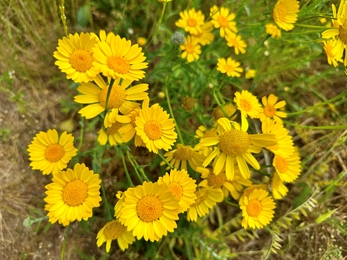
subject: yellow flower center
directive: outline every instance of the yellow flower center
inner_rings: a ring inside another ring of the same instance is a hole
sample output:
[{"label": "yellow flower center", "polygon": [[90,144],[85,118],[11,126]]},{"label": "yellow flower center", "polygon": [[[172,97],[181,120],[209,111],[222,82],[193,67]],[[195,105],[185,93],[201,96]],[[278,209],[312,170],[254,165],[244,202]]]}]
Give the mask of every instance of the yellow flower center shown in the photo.
[{"label": "yellow flower center", "polygon": [[118,238],[126,231],[126,227],[122,225],[119,221],[115,221],[115,220],[106,224],[104,228],[103,233],[106,239],[109,240],[114,240]]},{"label": "yellow flower center", "polygon": [[224,153],[231,156],[239,156],[245,154],[248,149],[251,143],[248,133],[239,130],[231,129],[223,134],[220,138],[219,147],[223,153]]},{"label": "yellow flower center", "polygon": [[158,122],[154,121],[148,121],[144,126],[144,131],[149,139],[152,140],[156,140],[161,138],[162,132],[162,128],[160,124]]},{"label": "yellow flower center", "polygon": [[232,66],[228,64],[227,63],[224,67],[224,70],[225,68],[226,72],[231,72],[229,73],[234,72],[234,66]]},{"label": "yellow flower center", "polygon": [[64,156],[65,152],[63,147],[59,144],[52,144],[54,145],[50,145],[45,151],[45,157],[48,161],[52,163],[52,162],[56,162],[58,161]]},{"label": "yellow flower center", "polygon": [[178,143],[176,152],[174,153],[174,157],[175,157],[179,160],[188,160],[192,158],[194,154],[194,152],[188,145],[187,147],[182,145],[183,144],[179,144]]},{"label": "yellow flower center", "polygon": [[194,52],[194,48],[193,44],[189,43],[187,43],[185,47],[185,51],[189,54],[195,53]]},{"label": "yellow flower center", "polygon": [[220,188],[224,183],[226,181],[226,177],[225,172],[221,172],[221,173],[217,175],[213,174],[213,173],[209,175],[207,179],[208,181],[208,185],[212,187]]},{"label": "yellow flower center", "polygon": [[187,25],[190,27],[194,27],[198,24],[197,23],[196,19],[193,18],[189,18],[187,21]]},{"label": "yellow flower center", "polygon": [[247,214],[251,217],[258,217],[260,215],[262,208],[261,202],[257,200],[250,200],[248,203],[247,208],[246,206]]},{"label": "yellow flower center", "polygon": [[[119,108],[122,106],[126,99],[126,91],[125,87],[117,85],[113,85],[108,101],[108,109]],[[109,87],[106,87],[100,91],[99,97],[99,101],[102,106],[106,108],[106,102],[108,90]]]},{"label": "yellow flower center", "polygon": [[110,135],[114,134],[118,132],[119,128],[121,128],[122,124],[118,122],[116,122],[112,124],[110,128],[109,126],[106,130],[106,132],[109,136]]},{"label": "yellow flower center", "polygon": [[63,189],[62,194],[63,200],[67,205],[72,206],[76,206],[80,205],[84,202],[88,195],[88,185],[82,181],[78,179],[75,180],[68,183],[67,183]]},{"label": "yellow flower center", "polygon": [[162,216],[163,208],[162,202],[156,196],[152,195],[147,195],[139,200],[137,204],[137,208],[136,208],[138,216],[142,221],[147,222],[152,222],[156,220]]},{"label": "yellow flower center", "polygon": [[287,10],[284,4],[280,1],[278,1],[274,7],[273,12],[272,10],[272,15],[275,22],[281,22],[285,21],[285,19],[287,14]]},{"label": "yellow flower center", "polygon": [[217,18],[217,21],[220,26],[220,27],[225,28],[229,27],[228,26],[228,21],[226,17],[220,16]]},{"label": "yellow flower center", "polygon": [[276,111],[276,108],[275,107],[271,105],[268,105],[264,107],[264,113],[267,117],[271,118],[275,115]]},{"label": "yellow flower center", "polygon": [[251,110],[251,105],[247,100],[243,99],[241,99],[240,102],[240,106],[243,110],[247,111],[247,112]]},{"label": "yellow flower center", "polygon": [[339,37],[344,44],[347,44],[347,19],[345,19],[343,25],[341,26],[340,24],[339,29]]},{"label": "yellow flower center", "polygon": [[178,183],[169,183],[168,185],[169,189],[174,196],[178,199],[180,199],[182,197],[183,191],[182,186]]},{"label": "yellow flower center", "polygon": [[107,62],[108,67],[115,71],[116,72],[121,74],[125,74],[129,72],[130,68],[130,66],[129,62],[122,57],[117,56],[113,55],[113,56],[108,57]]},{"label": "yellow flower center", "polygon": [[92,63],[94,60],[92,55],[89,51],[81,49],[77,49],[72,52],[69,59],[69,62],[74,69],[79,72],[85,72],[91,68],[92,67]]},{"label": "yellow flower center", "polygon": [[185,97],[183,101],[182,106],[185,110],[189,111],[193,109],[196,102],[196,99],[191,97]]},{"label": "yellow flower center", "polygon": [[277,155],[275,158],[275,162],[276,168],[279,172],[284,173],[288,170],[288,167],[287,160],[283,158],[282,157]]}]

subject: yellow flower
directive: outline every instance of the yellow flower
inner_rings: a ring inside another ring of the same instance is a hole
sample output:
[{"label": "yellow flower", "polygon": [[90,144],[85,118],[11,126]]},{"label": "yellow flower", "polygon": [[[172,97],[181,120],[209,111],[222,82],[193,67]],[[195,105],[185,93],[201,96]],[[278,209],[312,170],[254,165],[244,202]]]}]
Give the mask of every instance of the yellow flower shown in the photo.
[{"label": "yellow flower", "polygon": [[208,214],[210,209],[211,209],[215,206],[217,202],[222,202],[224,197],[221,189],[216,189],[209,187],[199,187],[199,188],[196,192],[197,199],[196,199],[195,203],[190,206],[187,211],[187,220],[190,221],[197,221],[197,216],[202,217]]},{"label": "yellow flower", "polygon": [[137,40],[138,45],[142,46],[146,44],[147,43],[147,39],[143,37],[138,37]]},{"label": "yellow flower", "polygon": [[65,226],[76,220],[81,221],[82,219],[86,220],[92,216],[92,208],[100,206],[99,202],[101,201],[100,192],[99,193],[101,181],[98,174],[96,174],[83,164],[76,164],[73,170],[68,168],[66,171],[61,171],[52,175],[53,177],[52,182],[44,187],[48,190],[44,193],[48,196],[43,200],[47,203],[44,209],[48,211],[47,215],[50,223],[54,223],[57,221]]},{"label": "yellow flower", "polygon": [[222,73],[226,73],[228,77],[239,77],[241,76],[241,72],[243,72],[243,69],[238,66],[240,66],[240,62],[238,62],[229,57],[227,59],[223,58],[218,58],[217,69],[219,71]]},{"label": "yellow flower", "polygon": [[272,39],[273,38],[281,38],[281,31],[276,25],[272,24],[267,24],[265,25],[266,29],[266,33],[270,35]]},{"label": "yellow flower", "polygon": [[265,191],[268,191],[268,184],[254,184],[250,186],[245,189],[244,190],[240,198],[239,203],[240,206],[244,206],[245,205],[244,202],[244,197],[248,197],[255,189],[261,189]]},{"label": "yellow flower", "polygon": [[247,44],[241,39],[241,36],[236,34],[232,32],[226,34],[225,38],[229,47],[234,47],[234,51],[237,56],[240,53],[244,54],[246,51]]},{"label": "yellow flower", "polygon": [[[107,108],[109,111],[106,116],[105,121],[105,126],[107,127],[111,126],[111,124],[116,122],[120,112],[125,115],[140,105],[135,100],[143,100],[148,97],[148,93],[144,91],[148,90],[148,84],[139,84],[134,86],[130,86],[133,81],[132,80],[124,79],[121,83],[121,78],[118,78],[113,84],[108,101]],[[99,74],[94,80],[96,84],[91,82],[87,83],[83,83],[76,89],[83,94],[74,97],[74,101],[81,104],[87,104],[87,106],[79,110],[79,114],[89,119],[96,117],[106,109],[107,94],[110,87]]]},{"label": "yellow flower", "polygon": [[323,42],[324,48],[324,50],[326,54],[328,63],[336,68],[338,65],[337,61],[342,62],[342,57],[344,48],[344,44],[342,41],[338,40],[332,38]]},{"label": "yellow flower", "polygon": [[177,134],[175,131],[175,124],[173,119],[169,118],[169,114],[165,111],[157,103],[149,107],[143,105],[135,121],[136,127],[135,126],[136,134],[140,136],[143,142],[149,151],[156,153],[158,153],[158,149],[163,149],[166,151],[170,150],[172,146],[175,142],[177,138]]},{"label": "yellow flower", "polygon": [[252,69],[250,69],[246,71],[245,78],[247,79],[254,78],[256,74],[256,70]]},{"label": "yellow flower", "polygon": [[297,14],[299,11],[299,2],[296,0],[278,0],[274,7],[272,11],[272,16],[277,26],[286,31],[291,31],[294,27],[294,25],[297,20]]},{"label": "yellow flower", "polygon": [[201,27],[204,23],[205,18],[201,11],[196,11],[193,7],[192,9],[181,12],[179,14],[181,18],[175,23],[176,26],[182,28],[187,32],[192,35],[195,35],[203,32]]},{"label": "yellow flower", "polygon": [[271,146],[277,144],[273,134],[249,134],[246,132],[248,128],[241,130],[241,126],[237,122],[230,121],[226,118],[221,118],[217,121],[218,123],[217,132],[219,136],[215,137],[205,138],[200,141],[201,145],[208,146],[216,146],[213,151],[204,161],[202,166],[205,167],[214,159],[215,160],[214,169],[214,174],[218,174],[225,169],[227,178],[229,180],[233,180],[234,176],[234,170],[236,162],[244,179],[250,179],[250,171],[246,163],[250,164],[255,169],[259,170],[260,166],[258,162],[251,153],[259,153],[262,147]]},{"label": "yellow flower", "polygon": [[74,137],[70,134],[63,132],[60,137],[55,129],[51,129],[46,132],[41,132],[37,134],[29,145],[27,150],[29,153],[29,160],[31,161],[30,165],[33,170],[40,170],[44,174],[56,173],[64,169],[72,158],[77,154],[77,149],[73,146]]},{"label": "yellow flower", "polygon": [[[181,144],[177,144],[177,148],[170,151],[164,154],[164,158],[165,156],[168,163],[169,162],[172,166],[178,170],[181,169],[188,170],[187,166],[187,162],[194,171],[196,167],[201,166],[204,159],[204,156],[198,153],[195,149],[190,146],[186,146]],[[164,161],[159,164],[164,166],[165,162]]]},{"label": "yellow flower", "polygon": [[273,165],[281,180],[285,182],[289,182],[290,183],[297,179],[301,172],[301,167],[300,162],[301,164],[300,158],[297,152],[298,151],[294,151],[293,155],[288,158],[285,158],[278,155],[275,155],[273,161]]},{"label": "yellow flower", "polygon": [[238,29],[237,31],[236,22],[233,20],[235,19],[235,15],[234,13],[230,13],[230,11],[228,8],[222,7],[218,9],[217,5],[211,8],[210,15],[212,19],[211,22],[212,22],[215,28],[220,28],[220,36],[224,38],[227,34],[232,32],[237,33]]},{"label": "yellow flower", "polygon": [[181,55],[181,58],[186,59],[190,63],[194,61],[194,60],[198,60],[201,53],[201,47],[198,43],[198,40],[194,38],[191,36],[187,36],[187,37],[184,44],[180,45],[180,49],[183,51]]},{"label": "yellow flower", "polygon": [[213,111],[212,114],[212,121],[216,121],[221,118],[223,117],[227,117],[229,119],[233,121],[237,116],[236,112],[237,110],[233,104],[232,103],[228,103],[228,104],[216,107]]},{"label": "yellow flower", "polygon": [[[207,128],[203,126],[199,126],[196,132],[195,138],[200,139],[206,138],[209,137],[216,137],[218,136],[216,130],[217,129],[205,129]],[[212,147],[204,146],[203,146],[199,143],[195,145],[194,149],[196,150],[205,157],[207,157],[212,151],[213,150]]]},{"label": "yellow flower", "polygon": [[101,41],[93,48],[94,65],[101,71],[104,76],[115,78],[113,79],[121,78],[133,81],[136,81],[143,78],[145,73],[143,69],[147,68],[147,63],[144,62],[146,58],[142,52],[142,48],[137,45],[139,44],[131,45],[131,41],[124,38],[120,38],[120,35],[109,34],[110,40],[108,41]]},{"label": "yellow flower", "polygon": [[198,43],[204,46],[211,43],[212,42],[214,38],[214,34],[212,33],[213,27],[212,21],[211,23],[210,21],[205,23],[201,26],[202,32],[191,36],[196,39]]},{"label": "yellow flower", "polygon": [[117,146],[115,145],[123,143],[122,137],[120,133],[119,134],[119,130],[122,125],[120,122],[114,122],[116,123],[112,123],[111,126],[107,127],[106,130],[105,130],[101,128],[98,133],[98,142],[102,145],[106,145],[106,144],[108,141],[111,146]]},{"label": "yellow flower", "polygon": [[258,229],[262,228],[270,223],[273,218],[274,214],[275,204],[273,200],[269,195],[268,192],[262,189],[255,189],[247,196],[242,196],[243,203],[240,207],[242,211],[242,215],[243,217],[242,221],[242,225],[245,229],[249,227],[253,229]]},{"label": "yellow flower", "polygon": [[148,182],[145,181],[142,185],[137,186],[133,188],[129,188],[124,193],[124,198],[121,204],[121,207],[119,221],[126,226],[128,231],[132,231],[133,235],[139,239],[143,237],[146,241],[150,240],[152,242],[157,241],[168,233],[166,232],[173,232],[177,226],[176,221],[180,212],[180,207],[179,202],[171,192],[167,185],[163,184]]},{"label": "yellow flower", "polygon": [[171,173],[166,173],[163,177],[159,177],[158,182],[160,184],[167,184],[169,189],[175,197],[175,198],[179,200],[180,210],[181,213],[187,211],[190,205],[194,203],[196,199],[196,195],[195,193],[197,185],[194,183],[197,181],[191,178],[186,170],[178,170],[174,169],[169,172]]},{"label": "yellow flower", "polygon": [[259,118],[262,122],[271,120],[272,119],[276,121],[278,123],[283,124],[281,118],[286,118],[287,114],[286,113],[281,111],[277,111],[277,109],[283,109],[287,102],[283,101],[277,102],[278,98],[278,97],[273,94],[270,94],[267,98],[265,95],[262,99],[263,108],[259,115]]},{"label": "yellow flower", "polygon": [[59,40],[58,43],[57,51],[55,51],[53,55],[57,60],[55,63],[59,68],[62,72],[66,73],[66,77],[78,83],[83,82],[87,82],[92,81],[95,76],[99,73],[99,70],[94,66],[93,61],[94,61],[92,48],[98,43],[98,39],[87,33],[82,32],[80,35],[76,33],[73,35],[71,34],[67,37],[63,37],[63,40]]},{"label": "yellow flower", "polygon": [[270,184],[273,196],[276,200],[284,198],[288,192],[288,188],[286,187],[284,183],[279,176],[277,172],[275,172],[271,180]]},{"label": "yellow flower", "polygon": [[127,231],[127,228],[123,225],[117,220],[113,220],[107,223],[106,223],[104,227],[99,231],[96,238],[97,240],[97,246],[99,247],[104,243],[106,242],[106,252],[110,252],[111,244],[113,240],[117,240],[119,246],[122,251],[123,251],[128,248],[129,244],[132,244],[135,240],[135,239],[131,232]]}]

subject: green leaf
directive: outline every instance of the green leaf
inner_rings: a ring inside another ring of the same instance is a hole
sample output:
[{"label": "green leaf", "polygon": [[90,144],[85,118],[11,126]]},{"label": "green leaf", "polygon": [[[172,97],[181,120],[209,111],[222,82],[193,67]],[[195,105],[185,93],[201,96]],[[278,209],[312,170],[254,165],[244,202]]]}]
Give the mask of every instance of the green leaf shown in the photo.
[{"label": "green leaf", "polygon": [[90,12],[90,7],[88,5],[84,5],[78,10],[77,17],[77,21],[78,25],[83,26],[81,27],[86,27],[88,25]]},{"label": "green leaf", "polygon": [[305,202],[306,202],[312,192],[311,188],[305,183],[301,183],[300,185],[302,188],[302,189],[299,195],[294,199],[293,203],[293,207],[296,208],[303,204]]},{"label": "green leaf", "polygon": [[337,209],[334,209],[334,210],[327,212],[320,216],[314,221],[319,224],[320,223],[321,223],[331,216]]}]

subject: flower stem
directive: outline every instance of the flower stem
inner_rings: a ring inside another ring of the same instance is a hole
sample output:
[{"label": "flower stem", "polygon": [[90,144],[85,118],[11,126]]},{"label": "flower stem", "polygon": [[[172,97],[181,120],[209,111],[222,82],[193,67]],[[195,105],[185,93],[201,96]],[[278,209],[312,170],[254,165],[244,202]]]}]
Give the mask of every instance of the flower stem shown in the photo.
[{"label": "flower stem", "polygon": [[160,18],[159,19],[158,24],[157,24],[155,29],[149,41],[148,46],[150,46],[154,39],[158,31],[160,24],[162,23],[165,12],[166,7],[167,3],[165,0],[163,3],[163,7]]},{"label": "flower stem", "polygon": [[[126,151],[127,157],[129,161],[133,167],[137,176],[137,177],[141,183],[143,183],[143,179],[146,179],[144,180],[149,181],[144,171],[143,167],[140,166],[135,159],[131,153],[127,150]],[[140,171],[142,175],[142,178],[139,174]]]},{"label": "flower stem", "polygon": [[126,165],[125,158],[123,153],[122,151],[120,152],[122,161],[124,168],[124,172],[125,170],[126,177],[130,186],[133,187],[134,185],[132,181]]},{"label": "flower stem", "polygon": [[63,247],[61,253],[61,258],[59,259],[64,260],[64,258],[65,250],[68,238],[68,236],[70,229],[70,225],[69,223],[66,229],[65,228],[65,233]]},{"label": "flower stem", "polygon": [[164,156],[159,153],[158,152],[159,157],[172,169],[174,169],[174,166],[168,162]]}]

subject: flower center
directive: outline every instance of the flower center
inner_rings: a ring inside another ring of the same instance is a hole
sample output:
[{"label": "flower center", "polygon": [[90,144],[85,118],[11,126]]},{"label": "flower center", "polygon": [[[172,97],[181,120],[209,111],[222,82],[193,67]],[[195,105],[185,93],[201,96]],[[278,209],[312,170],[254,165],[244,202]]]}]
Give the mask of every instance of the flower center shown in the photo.
[{"label": "flower center", "polygon": [[284,173],[288,170],[288,167],[287,160],[283,158],[282,157],[277,155],[275,158],[276,168],[279,172]]},{"label": "flower center", "polygon": [[[119,108],[122,106],[125,101],[126,97],[126,88],[118,85],[113,85],[108,101],[108,109]],[[106,101],[108,90],[109,87],[106,87],[102,89],[99,95],[99,101],[102,106],[106,108]]]},{"label": "flower center", "polygon": [[250,200],[247,206],[246,211],[247,209],[247,214],[251,217],[258,217],[260,215],[262,208],[261,202],[257,200]]},{"label": "flower center", "polygon": [[227,63],[224,67],[224,69],[228,72],[234,72],[234,67],[228,64]]},{"label": "flower center", "polygon": [[142,221],[147,222],[152,222],[156,220],[162,216],[163,208],[162,202],[155,196],[151,195],[147,195],[138,201],[136,210],[139,217]]},{"label": "flower center", "polygon": [[251,110],[251,105],[247,100],[243,99],[240,100],[240,105],[243,110],[247,111],[247,112]]},{"label": "flower center", "polygon": [[226,179],[226,177],[225,172],[221,172],[221,173],[217,175],[213,174],[213,173],[209,175],[207,179],[208,181],[209,186],[219,188],[223,185]]},{"label": "flower center", "polygon": [[154,121],[148,121],[144,126],[144,131],[149,139],[151,140],[155,140],[160,139],[160,138],[162,134],[162,128],[160,124],[158,122]]},{"label": "flower center", "polygon": [[63,200],[67,205],[72,206],[76,206],[80,205],[84,202],[88,195],[88,185],[82,181],[78,179],[75,180],[68,183],[67,183],[63,189],[62,193]]},{"label": "flower center", "polygon": [[190,17],[187,21],[187,25],[190,27],[195,27],[197,25],[197,21],[195,19],[191,18]]},{"label": "flower center", "polygon": [[194,52],[194,48],[193,44],[187,43],[185,47],[185,51],[189,54],[195,53]]},{"label": "flower center", "polygon": [[117,133],[119,129],[122,125],[121,123],[117,122],[116,122],[112,124],[110,128],[109,126],[106,130],[106,132],[109,136],[110,135]]},{"label": "flower center", "polygon": [[169,183],[168,185],[169,189],[171,192],[175,197],[175,198],[180,199],[182,197],[183,191],[182,186],[178,183]]},{"label": "flower center", "polygon": [[118,238],[122,235],[125,230],[126,232],[126,227],[122,225],[119,221],[113,220],[105,225],[105,227],[103,231],[104,236],[109,240],[114,240]]},{"label": "flower center", "polygon": [[85,72],[91,68],[92,67],[92,63],[94,60],[92,55],[89,51],[81,49],[77,49],[72,52],[69,59],[69,62],[74,69],[79,72]]},{"label": "flower center", "polygon": [[219,147],[223,153],[233,156],[239,156],[244,154],[248,149],[251,143],[248,133],[238,130],[231,129],[223,134],[220,138]]},{"label": "flower center", "polygon": [[281,1],[278,1],[275,6],[272,13],[273,18],[275,22],[283,22],[285,20],[287,13],[286,7],[283,5]]},{"label": "flower center", "polygon": [[339,37],[344,44],[347,44],[347,21],[346,18],[342,26],[340,24],[339,29]]},{"label": "flower center", "polygon": [[275,115],[276,111],[275,107],[271,105],[268,105],[264,107],[264,113],[266,116],[271,118]]},{"label": "flower center", "polygon": [[228,21],[226,17],[221,16],[220,15],[217,19],[218,24],[222,27],[225,28],[229,27],[228,26]]},{"label": "flower center", "polygon": [[115,71],[116,72],[121,74],[125,74],[129,72],[130,68],[130,66],[129,62],[122,57],[117,56],[113,55],[113,56],[108,57],[107,62],[108,67]]},{"label": "flower center", "polygon": [[177,159],[182,161],[183,160],[188,160],[192,158],[194,154],[193,149],[192,151],[190,147],[186,147],[181,144],[179,144],[178,143],[176,153],[175,151],[174,155]]},{"label": "flower center", "polygon": [[65,152],[63,147],[59,144],[52,144],[54,145],[50,145],[45,151],[45,157],[48,161],[52,163],[52,162],[56,162],[58,161],[64,156]]}]

